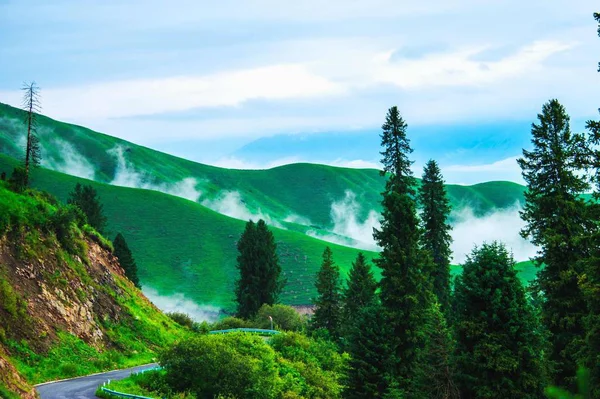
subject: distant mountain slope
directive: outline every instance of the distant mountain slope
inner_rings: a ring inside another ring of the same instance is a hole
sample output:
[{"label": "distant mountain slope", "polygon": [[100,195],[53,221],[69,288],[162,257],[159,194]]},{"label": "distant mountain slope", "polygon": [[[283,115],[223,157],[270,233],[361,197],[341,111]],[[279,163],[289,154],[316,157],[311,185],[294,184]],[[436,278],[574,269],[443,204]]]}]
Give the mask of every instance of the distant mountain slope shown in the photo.
[{"label": "distant mountain slope", "polygon": [[[153,189],[200,201],[219,212],[246,220],[248,214],[267,216],[282,223],[286,219],[317,226],[332,231],[334,226],[331,214],[333,203],[344,199],[348,190],[355,194],[357,219],[362,222],[372,210],[380,212],[380,195],[384,186],[384,180],[377,170],[338,168],[313,164],[293,164],[266,170],[236,170],[219,168],[192,162],[137,145],[81,127],[60,122],[39,115],[39,135],[43,148],[43,163],[48,168],[102,182],[125,186]],[[507,208],[522,200],[524,187],[508,182],[491,182],[470,186],[448,185],[450,199],[455,209],[471,207],[476,217],[491,212],[499,208]],[[23,112],[4,104],[0,104],[0,152],[15,158],[22,157],[22,143],[24,139]],[[228,201],[229,208],[220,205],[225,197]]]}]

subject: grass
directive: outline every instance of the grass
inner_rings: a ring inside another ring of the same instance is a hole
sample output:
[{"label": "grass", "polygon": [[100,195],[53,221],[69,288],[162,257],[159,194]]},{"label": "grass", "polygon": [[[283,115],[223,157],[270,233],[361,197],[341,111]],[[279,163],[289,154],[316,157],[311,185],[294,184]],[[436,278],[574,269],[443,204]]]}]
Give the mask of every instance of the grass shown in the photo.
[{"label": "grass", "polygon": [[[88,260],[88,247],[94,241],[111,248],[106,239],[79,221],[69,221],[59,226],[55,219],[65,208],[46,194],[32,190],[19,194],[9,191],[4,182],[0,182],[0,221],[2,225],[1,239],[7,240],[2,244],[22,248],[18,251],[5,253],[0,268],[0,354],[6,349],[19,372],[31,383],[89,374],[104,370],[128,367],[153,362],[157,352],[190,334],[151,304],[129,281],[119,275],[106,276],[106,270]],[[89,300],[94,300],[93,313],[95,328],[100,328],[103,338],[94,345],[64,330],[69,323],[64,313],[52,314],[30,299],[38,296],[41,287],[49,292],[59,292],[55,298],[63,303],[66,309],[75,312]],[[39,271],[38,284],[27,284],[15,271],[16,265],[30,262]],[[44,327],[50,326],[49,333]]]}]

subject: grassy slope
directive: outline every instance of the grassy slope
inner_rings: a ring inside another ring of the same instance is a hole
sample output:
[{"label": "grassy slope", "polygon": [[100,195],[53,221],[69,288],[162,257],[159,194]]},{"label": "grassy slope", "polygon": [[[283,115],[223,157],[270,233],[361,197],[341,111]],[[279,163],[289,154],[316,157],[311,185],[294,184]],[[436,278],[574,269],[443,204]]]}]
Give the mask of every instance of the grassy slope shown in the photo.
[{"label": "grassy slope", "polygon": [[[92,373],[104,370],[138,365],[153,361],[158,351],[187,336],[188,332],[154,307],[123,275],[106,245],[104,250],[95,244],[96,240],[81,232],[84,227],[73,224],[63,225],[63,229],[56,230],[59,207],[39,193],[17,194],[5,188],[5,184],[0,181],[0,239],[2,247],[0,266],[0,354],[9,353],[11,362],[30,383],[34,383]],[[91,339],[82,324],[92,325],[102,331],[100,341]],[[28,267],[36,270],[34,277],[18,272]],[[3,381],[11,384],[11,379],[0,373],[0,389]],[[58,231],[69,231],[61,238],[56,236]]]},{"label": "grassy slope", "polygon": [[[34,186],[50,192],[64,201],[77,182],[94,184],[104,205],[111,235],[119,231],[124,234],[138,262],[142,282],[157,289],[163,294],[182,293],[199,303],[217,305],[232,309],[232,292],[236,276],[235,261],[237,254],[235,242],[243,230],[244,222],[221,215],[193,202],[153,191],[116,187],[104,184],[91,182],[49,170],[41,169],[35,171]],[[273,228],[278,245],[279,257],[289,282],[281,299],[287,304],[307,304],[314,295],[313,277],[320,265],[320,256],[325,246],[330,245],[343,274],[347,272],[358,251],[354,249],[323,242],[299,233]],[[9,170],[15,161],[9,157],[0,156],[0,170]],[[376,254],[367,252],[367,257],[372,258]]]},{"label": "grassy slope", "polygon": [[[61,158],[61,146],[57,140],[69,143],[87,159],[91,161],[96,169],[96,181],[109,182],[113,180],[117,163],[115,158],[106,152],[118,145],[131,149],[126,154],[128,160],[153,183],[174,183],[191,176],[199,180],[203,195],[202,199],[212,199],[224,191],[238,191],[246,204],[252,211],[260,210],[276,219],[282,220],[291,214],[308,218],[312,224],[327,228],[331,227],[330,213],[331,203],[343,199],[347,189],[353,191],[362,207],[361,211],[364,218],[371,209],[379,211],[380,193],[383,189],[384,181],[377,170],[367,169],[360,170],[309,164],[293,164],[266,170],[238,170],[218,168],[189,161],[140,146],[81,127],[60,122],[39,115],[39,137],[46,152],[46,160]],[[516,201],[522,201],[524,187],[510,182],[490,182],[471,186],[448,185],[448,191],[451,202],[456,209],[468,205],[473,207],[475,214],[480,215],[496,209],[512,206]],[[16,158],[21,157],[22,151],[17,139],[24,134],[22,111],[0,103],[0,152]]]}]

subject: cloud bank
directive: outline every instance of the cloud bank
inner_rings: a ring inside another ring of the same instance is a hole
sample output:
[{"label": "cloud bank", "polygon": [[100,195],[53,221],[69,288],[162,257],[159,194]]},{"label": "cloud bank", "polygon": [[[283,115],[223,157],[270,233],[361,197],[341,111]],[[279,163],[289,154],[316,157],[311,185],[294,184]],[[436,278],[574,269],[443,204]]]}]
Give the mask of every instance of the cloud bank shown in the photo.
[{"label": "cloud bank", "polygon": [[58,139],[53,139],[53,147],[60,152],[61,158],[55,158],[48,153],[47,151],[43,150],[41,162],[42,166],[54,170],[67,174],[90,180],[95,180],[95,169],[89,160],[76,150],[76,149],[71,143]]},{"label": "cloud bank", "polygon": [[213,199],[204,199],[201,204],[221,214],[234,218],[247,221],[251,220],[255,222],[262,218],[267,224],[278,227],[283,227],[280,223],[268,215],[263,213],[260,209],[253,211],[249,209],[242,198],[240,193],[236,191],[223,191],[218,196]]},{"label": "cloud bank", "polygon": [[164,312],[178,312],[187,314],[193,319],[198,322],[206,321],[209,322],[215,322],[219,317],[221,308],[210,305],[200,305],[185,297],[185,295],[181,293],[177,293],[167,296],[158,294],[158,291],[150,287],[144,286],[143,287],[142,291],[146,297],[160,309]]},{"label": "cloud bank", "polygon": [[190,200],[195,202],[198,201],[203,192],[197,189],[199,183],[194,177],[189,177],[175,183],[152,183],[152,177],[135,169],[134,165],[129,162],[125,157],[125,149],[121,146],[117,146],[107,152],[116,158],[117,163],[114,180],[109,183],[118,186],[146,189],[158,191]]},{"label": "cloud bank", "polygon": [[470,253],[475,245],[479,246],[485,242],[499,241],[505,244],[513,253],[515,260],[519,261],[523,261],[535,256],[537,249],[534,245],[520,236],[519,232],[524,226],[524,222],[520,219],[519,212],[521,208],[517,203],[515,206],[480,217],[474,215],[472,208],[466,207],[454,212],[453,215],[455,222],[451,233],[454,241],[451,247],[453,254],[453,263],[462,263],[466,260],[466,256]]}]

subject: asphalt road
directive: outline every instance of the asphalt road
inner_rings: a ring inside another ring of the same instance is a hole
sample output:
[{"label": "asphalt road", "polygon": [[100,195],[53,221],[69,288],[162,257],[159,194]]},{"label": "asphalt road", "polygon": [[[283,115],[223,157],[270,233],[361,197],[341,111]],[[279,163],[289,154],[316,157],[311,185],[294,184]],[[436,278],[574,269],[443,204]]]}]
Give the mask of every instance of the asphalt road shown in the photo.
[{"label": "asphalt road", "polygon": [[108,380],[118,380],[126,378],[133,373],[158,366],[156,363],[127,369],[114,371],[57,382],[38,385],[36,389],[40,395],[41,399],[91,399],[96,398],[95,393],[99,385]]}]

